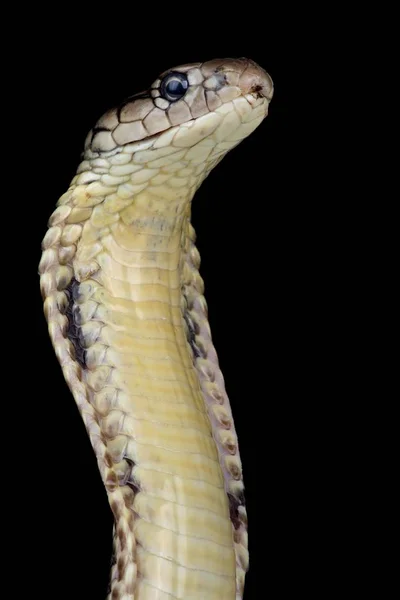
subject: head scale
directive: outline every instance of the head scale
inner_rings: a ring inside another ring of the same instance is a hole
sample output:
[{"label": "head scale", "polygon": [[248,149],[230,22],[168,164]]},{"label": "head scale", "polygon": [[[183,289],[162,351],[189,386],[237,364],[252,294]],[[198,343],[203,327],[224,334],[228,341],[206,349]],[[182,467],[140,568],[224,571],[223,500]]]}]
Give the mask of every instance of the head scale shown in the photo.
[{"label": "head scale", "polygon": [[268,74],[254,62],[244,58],[238,59],[217,59],[206,62],[179,66],[162,73],[154,82],[148,91],[137,94],[129,98],[119,106],[109,111],[101,117],[87,137],[85,147],[85,152],[88,158],[113,154],[125,146],[138,144],[138,150],[143,145],[139,142],[146,142],[146,149],[152,141],[157,146],[157,139],[169,132],[169,138],[176,147],[191,147],[211,134],[216,144],[225,142],[225,153],[230,149],[228,141],[234,146],[253,131],[267,114],[269,102],[273,94],[273,83]]}]

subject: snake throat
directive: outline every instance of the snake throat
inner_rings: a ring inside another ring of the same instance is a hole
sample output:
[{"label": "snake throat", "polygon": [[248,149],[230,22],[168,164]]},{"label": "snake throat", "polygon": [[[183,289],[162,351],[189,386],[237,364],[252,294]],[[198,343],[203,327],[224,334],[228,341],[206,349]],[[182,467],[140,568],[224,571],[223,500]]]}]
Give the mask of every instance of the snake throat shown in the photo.
[{"label": "snake throat", "polygon": [[254,131],[266,116],[273,89],[271,79],[258,65],[247,59],[220,59],[177,67],[160,75],[147,92],[137,94],[102,116],[86,138],[84,155],[76,174],[49,221],[39,268],[44,307],[51,339],[67,383],[79,409],[93,447],[115,521],[109,600],[241,600],[249,561],[247,546],[247,523],[241,462],[232,413],[211,335],[195,233],[190,221],[192,199],[199,186],[226,153]]}]

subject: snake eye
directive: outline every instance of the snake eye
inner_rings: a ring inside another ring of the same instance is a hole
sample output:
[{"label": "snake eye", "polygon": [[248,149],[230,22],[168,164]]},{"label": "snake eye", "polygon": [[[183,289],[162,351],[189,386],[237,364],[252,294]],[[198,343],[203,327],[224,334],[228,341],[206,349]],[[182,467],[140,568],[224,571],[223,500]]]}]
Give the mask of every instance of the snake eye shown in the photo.
[{"label": "snake eye", "polygon": [[175,102],[184,96],[189,86],[187,78],[184,74],[178,72],[174,72],[167,75],[162,81],[160,87],[160,95],[167,100],[171,102]]}]

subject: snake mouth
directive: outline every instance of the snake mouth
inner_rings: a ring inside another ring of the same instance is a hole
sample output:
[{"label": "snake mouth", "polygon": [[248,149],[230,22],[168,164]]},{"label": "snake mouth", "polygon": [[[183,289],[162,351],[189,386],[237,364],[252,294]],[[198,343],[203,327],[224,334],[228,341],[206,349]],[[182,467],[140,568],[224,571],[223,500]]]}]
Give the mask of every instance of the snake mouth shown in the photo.
[{"label": "snake mouth", "polygon": [[[264,106],[264,117],[266,117],[268,113],[269,101],[267,97],[255,86],[253,90],[247,93],[242,93],[241,98],[245,99],[250,106],[253,114],[249,114],[246,119],[247,123],[260,118],[260,107]],[[169,131],[175,129],[179,129],[180,125],[173,125],[175,126],[165,128],[153,134],[149,134],[149,135],[140,140],[134,141],[121,145],[121,150],[127,146],[134,146],[136,150],[140,150],[143,144],[146,144],[146,148],[149,144],[156,142],[159,137]],[[194,117],[186,121],[185,126],[190,126],[190,124],[194,124],[200,117]]]},{"label": "snake mouth", "polygon": [[[262,94],[258,91],[254,91],[241,95],[248,103],[251,107],[252,111],[259,108],[259,107],[264,106],[265,108],[265,116],[268,114],[269,100]],[[254,118],[259,117],[259,111],[256,111]],[[249,121],[251,121],[253,117],[250,116]]]}]

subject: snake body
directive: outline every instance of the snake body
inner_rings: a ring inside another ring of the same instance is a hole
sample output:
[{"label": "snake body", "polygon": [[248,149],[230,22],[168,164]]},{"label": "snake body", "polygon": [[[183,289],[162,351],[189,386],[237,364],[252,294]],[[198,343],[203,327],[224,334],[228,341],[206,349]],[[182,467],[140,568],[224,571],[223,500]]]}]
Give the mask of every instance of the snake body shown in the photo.
[{"label": "snake body", "polygon": [[54,349],[90,437],[115,520],[114,551],[109,600],[240,600],[243,596],[245,573],[248,567],[247,525],[240,456],[231,412],[208,323],[203,281],[199,273],[200,258],[190,220],[191,200],[203,180],[228,151],[248,135],[264,120],[273,91],[271,78],[258,65],[247,59],[224,59],[176,67],[160,75],[148,91],[132,97],[103,116],[87,136],[83,158],[67,192],[59,200],[43,242],[43,252],[39,268],[45,315]]}]

